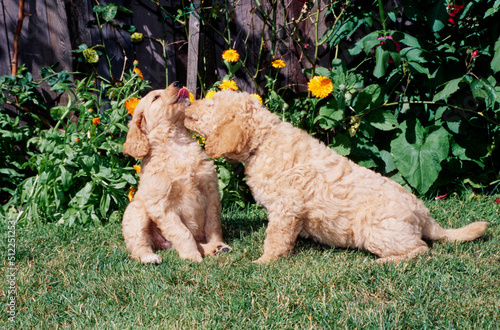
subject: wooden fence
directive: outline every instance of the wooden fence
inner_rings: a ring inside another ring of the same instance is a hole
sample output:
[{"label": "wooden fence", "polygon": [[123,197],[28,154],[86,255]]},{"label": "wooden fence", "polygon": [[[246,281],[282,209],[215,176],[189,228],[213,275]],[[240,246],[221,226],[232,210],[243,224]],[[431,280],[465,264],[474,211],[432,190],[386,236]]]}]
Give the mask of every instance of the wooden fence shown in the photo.
[{"label": "wooden fence", "polygon": [[[310,65],[304,58],[303,51],[294,38],[285,34],[285,29],[293,20],[298,18],[304,6],[304,1],[292,0],[279,1],[273,8],[274,1],[259,1],[265,9],[276,14],[275,26],[267,25],[255,11],[256,5],[255,0],[241,1],[213,1],[203,1],[203,6],[217,8],[207,17],[201,17],[202,27],[200,38],[198,73],[207,86],[226,74],[227,70],[221,58],[222,51],[232,46],[239,52],[251,75],[258,70],[266,71],[273,56],[284,60],[288,66],[280,71],[279,82],[282,86],[287,85],[296,90],[304,90],[307,78],[301,71]],[[130,33],[105,24],[103,30],[104,41],[111,61],[113,76],[118,80],[123,72],[130,69],[134,60],[139,62],[138,66],[153,88],[164,88],[167,82],[177,81],[186,82],[188,44],[187,39],[188,26],[183,24],[189,18],[183,15],[173,20],[166,12],[174,16],[189,5],[190,1],[172,0],[151,1],[147,0],[116,0],[112,2],[133,10],[133,14],[119,14],[113,22],[122,25],[134,25],[138,31],[148,36],[141,44],[133,44],[130,40]],[[92,67],[77,60],[77,54],[70,51],[85,43],[90,46],[102,43],[93,10],[96,0],[25,0],[25,17],[19,44],[19,64],[25,64],[35,77],[39,78],[39,69],[59,62],[58,70],[91,72]],[[19,5],[19,0],[0,0],[0,20],[3,24],[0,28],[0,74],[9,74],[12,57],[12,49]],[[299,23],[298,27],[305,43],[314,44],[314,24],[308,20]],[[238,85],[244,90],[255,93],[256,87],[246,71],[240,69],[236,75]],[[319,65],[328,66],[334,55],[325,43],[319,50]],[[107,62],[101,58],[96,70],[105,77],[109,71]],[[319,15],[319,35],[323,34],[327,27],[324,10]],[[276,31],[280,38],[273,48],[271,31]],[[263,88],[265,82],[260,75],[257,85]],[[164,46],[152,38],[165,41]],[[225,41],[229,35],[231,40],[230,46]],[[326,1],[319,1],[320,7]],[[259,52],[264,56],[258,59]],[[202,16],[207,14],[191,13]]]}]

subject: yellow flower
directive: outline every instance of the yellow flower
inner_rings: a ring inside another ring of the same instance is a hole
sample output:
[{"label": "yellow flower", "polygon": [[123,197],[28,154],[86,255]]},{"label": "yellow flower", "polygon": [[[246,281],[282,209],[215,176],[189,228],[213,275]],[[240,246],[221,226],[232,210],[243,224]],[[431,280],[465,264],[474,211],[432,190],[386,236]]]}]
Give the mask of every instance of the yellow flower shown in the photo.
[{"label": "yellow flower", "polygon": [[189,93],[189,98],[191,103],[195,101],[195,99],[194,95],[190,92]]},{"label": "yellow flower", "polygon": [[197,143],[201,146],[203,146],[204,145],[206,140],[205,138],[200,136],[197,140]]},{"label": "yellow flower", "polygon": [[218,91],[212,90],[210,90],[205,96],[206,99],[209,99],[213,97],[213,95]]},{"label": "yellow flower", "polygon": [[139,77],[140,79],[144,79],[143,75],[139,68],[135,67],[133,70]]},{"label": "yellow flower", "polygon": [[133,116],[135,108],[136,108],[140,100],[137,98],[133,97],[127,100],[126,100],[124,105],[130,115]]},{"label": "yellow flower", "polygon": [[135,192],[137,191],[131,186],[128,193],[128,199],[130,203],[133,200]]},{"label": "yellow flower", "polygon": [[77,142],[80,142],[80,140],[81,139],[77,138],[76,137],[75,142],[79,143]]},{"label": "yellow flower", "polygon": [[279,59],[278,60],[274,60],[271,64],[274,68],[282,68],[286,67],[286,65],[284,61]]},{"label": "yellow flower", "polygon": [[229,62],[236,62],[238,61],[240,56],[239,55],[237,51],[233,49],[228,49],[223,52],[222,57],[223,59],[228,61]]},{"label": "yellow flower", "polygon": [[251,96],[255,98],[262,104],[263,102],[262,97],[261,99],[260,95],[256,94],[251,94]]},{"label": "yellow flower", "polygon": [[100,123],[100,118],[98,117],[96,117],[92,119],[92,124],[95,124],[96,125]]},{"label": "yellow flower", "polygon": [[319,98],[323,98],[329,95],[333,90],[334,85],[330,79],[326,77],[320,76],[315,76],[309,81],[308,86],[308,90],[315,96]]},{"label": "yellow flower", "polygon": [[140,173],[141,169],[141,166],[139,165],[133,165],[134,170],[135,168],[136,173]]},{"label": "yellow flower", "polygon": [[218,85],[218,88],[222,90],[228,90],[237,91],[238,89],[238,87],[235,81],[231,80],[224,80],[223,82]]}]

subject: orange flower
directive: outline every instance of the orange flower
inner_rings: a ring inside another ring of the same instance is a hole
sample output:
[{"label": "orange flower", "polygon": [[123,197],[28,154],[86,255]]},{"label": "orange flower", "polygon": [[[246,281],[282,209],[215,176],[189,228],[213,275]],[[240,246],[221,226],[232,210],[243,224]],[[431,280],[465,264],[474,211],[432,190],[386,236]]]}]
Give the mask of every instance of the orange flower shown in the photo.
[{"label": "orange flower", "polygon": [[222,57],[225,60],[229,62],[236,62],[238,61],[240,56],[239,55],[237,51],[233,49],[228,49],[223,52]]},{"label": "orange flower", "polygon": [[135,108],[136,108],[140,100],[137,98],[133,97],[127,100],[126,100],[124,105],[128,111],[128,113],[132,116],[133,116]]},{"label": "orange flower", "polygon": [[218,86],[219,89],[224,90],[228,90],[237,91],[238,89],[238,87],[235,81],[231,80],[223,80]]},{"label": "orange flower", "polygon": [[286,67],[286,65],[284,61],[279,59],[278,60],[274,60],[271,64],[274,68],[282,68]]},{"label": "orange flower", "polygon": [[210,90],[210,91],[206,93],[205,98],[208,99],[212,98],[213,96],[217,91],[213,90]]},{"label": "orange flower", "polygon": [[143,75],[140,69],[136,67],[133,69],[135,73],[139,76],[140,79],[144,79]]},{"label": "orange flower", "polygon": [[263,102],[262,97],[261,99],[260,95],[256,94],[251,94],[250,96],[254,97],[255,98],[262,104]]},{"label": "orange flower", "polygon": [[334,86],[332,82],[329,78],[321,76],[315,76],[310,80],[308,84],[308,88],[311,93],[318,98],[323,98],[327,96],[331,93],[332,93]]},{"label": "orange flower", "polygon": [[79,138],[76,138],[75,141],[76,142],[78,143],[80,140]]},{"label": "orange flower", "polygon": [[98,117],[94,117],[92,120],[92,124],[95,124],[96,125],[100,123],[100,118]]},{"label": "orange flower", "polygon": [[128,199],[130,203],[133,200],[136,190],[131,186],[128,193]]},{"label": "orange flower", "polygon": [[133,165],[134,170],[135,168],[136,173],[140,173],[141,169],[141,166],[139,165]]}]

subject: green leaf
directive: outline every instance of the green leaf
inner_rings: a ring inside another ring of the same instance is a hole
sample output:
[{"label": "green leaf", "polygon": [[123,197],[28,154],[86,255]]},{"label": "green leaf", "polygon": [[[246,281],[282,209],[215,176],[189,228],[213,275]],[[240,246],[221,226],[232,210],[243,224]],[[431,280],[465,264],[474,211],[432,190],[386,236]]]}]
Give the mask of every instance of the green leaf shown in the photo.
[{"label": "green leaf", "polygon": [[52,107],[50,110],[51,117],[55,120],[60,120],[65,112],[66,112],[67,108],[66,106],[54,106],[56,107]]},{"label": "green leaf", "polygon": [[81,208],[85,206],[87,203],[91,195],[92,189],[93,191],[93,186],[92,182],[88,182],[81,190],[77,192],[77,193],[73,198],[71,202],[71,204],[75,204]]},{"label": "green leaf", "polygon": [[378,78],[384,76],[389,63],[388,64],[390,55],[388,51],[384,50],[383,47],[377,47],[376,52],[375,50],[376,64],[373,73],[374,76]]},{"label": "green leaf", "polygon": [[459,84],[463,81],[464,77],[460,77],[449,81],[445,84],[444,88],[433,97],[433,102],[439,101],[442,100],[446,100],[448,97],[459,89]]},{"label": "green leaf", "polygon": [[61,172],[60,178],[62,183],[63,189],[64,191],[68,191],[71,186],[73,176],[72,178],[72,176],[71,172],[67,170],[64,166],[60,165],[59,167]]},{"label": "green leaf", "polygon": [[441,163],[448,156],[449,150],[449,136],[447,131],[442,127],[429,132],[422,126],[418,120],[413,121],[405,121],[400,126],[401,132],[391,143],[391,151],[394,162],[403,177],[407,180],[409,184],[421,194],[426,193],[438,177],[441,170]]},{"label": "green leaf", "polygon": [[331,129],[339,124],[344,118],[344,113],[343,109],[338,109],[336,100],[332,98],[325,105],[320,108],[318,117],[314,120],[320,122],[320,127],[326,130]]},{"label": "green leaf", "polygon": [[100,204],[100,208],[99,210],[103,218],[105,218],[110,206],[111,200],[110,195],[106,192],[105,191],[103,195],[101,198]]},{"label": "green leaf", "polygon": [[390,112],[381,109],[370,112],[366,117],[362,119],[372,126],[380,130],[385,131],[389,131],[394,129],[398,127],[398,122],[395,116]]},{"label": "green leaf", "polygon": [[499,71],[500,71],[500,39],[496,41],[494,48],[494,54],[493,58],[491,62],[491,68],[495,74],[496,73]]},{"label": "green leaf", "polygon": [[348,135],[344,134],[345,135],[340,135],[335,137],[334,139],[334,143],[330,146],[334,151],[340,155],[345,156],[349,155],[351,151],[351,141]]},{"label": "green leaf", "polygon": [[432,25],[432,30],[433,32],[437,32],[441,30],[446,26],[448,18],[448,13],[446,9],[447,1],[445,0],[439,0],[434,7],[430,16],[430,22]]}]

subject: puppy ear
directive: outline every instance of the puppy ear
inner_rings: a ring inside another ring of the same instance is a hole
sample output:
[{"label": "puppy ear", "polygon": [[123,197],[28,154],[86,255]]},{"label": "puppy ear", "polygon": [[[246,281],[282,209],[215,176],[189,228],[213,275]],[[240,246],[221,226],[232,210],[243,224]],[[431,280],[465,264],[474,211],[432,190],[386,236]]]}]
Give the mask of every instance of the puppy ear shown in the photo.
[{"label": "puppy ear", "polygon": [[248,132],[234,116],[231,118],[227,119],[217,126],[207,138],[205,145],[205,150],[208,156],[212,158],[218,158],[230,154],[240,155],[248,141]]},{"label": "puppy ear", "polygon": [[131,156],[138,159],[145,157],[149,152],[149,142],[146,136],[142,131],[141,127],[144,117],[142,109],[136,109],[133,117],[129,124],[129,131],[128,131],[125,144],[123,148],[123,153]]}]

